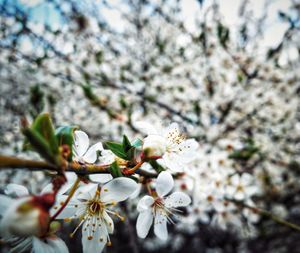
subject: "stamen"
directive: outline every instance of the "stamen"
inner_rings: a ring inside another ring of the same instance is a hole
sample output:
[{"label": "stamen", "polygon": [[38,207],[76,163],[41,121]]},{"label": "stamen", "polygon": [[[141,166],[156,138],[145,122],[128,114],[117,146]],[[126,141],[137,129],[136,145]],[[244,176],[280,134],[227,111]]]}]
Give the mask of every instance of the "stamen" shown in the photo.
[{"label": "stamen", "polygon": [[125,221],[125,217],[121,216],[118,212],[116,212],[106,209],[106,212],[111,214],[119,218],[121,221]]},{"label": "stamen", "polygon": [[71,238],[73,238],[75,234],[81,226],[85,221],[88,216],[87,214],[85,217],[83,217],[81,221],[75,229],[70,235]]}]

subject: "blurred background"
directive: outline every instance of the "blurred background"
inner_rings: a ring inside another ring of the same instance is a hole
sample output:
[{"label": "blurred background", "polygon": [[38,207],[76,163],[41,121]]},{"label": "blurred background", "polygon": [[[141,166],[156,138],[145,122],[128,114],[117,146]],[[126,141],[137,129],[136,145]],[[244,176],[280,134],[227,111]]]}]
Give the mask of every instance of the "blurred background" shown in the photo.
[{"label": "blurred background", "polygon": [[[23,138],[19,130],[19,118],[24,115],[32,121],[40,112],[50,112],[55,125],[78,125],[90,136],[91,142],[112,140],[119,141],[124,133],[131,138],[143,135],[134,123],[143,120],[155,125],[178,122],[189,137],[194,138],[199,142],[201,153],[198,166],[207,171],[213,166],[226,167],[251,174],[258,180],[262,193],[256,201],[262,202],[267,209],[295,223],[300,223],[300,102],[300,60],[300,2],[295,0],[197,0],[81,0],[0,0],[0,154],[37,157],[34,153],[25,153],[22,149]],[[194,209],[195,214],[185,217],[188,226],[175,226],[170,229],[171,240],[163,243],[151,235],[148,240],[139,240],[136,235],[135,224],[136,215],[129,216],[126,223],[118,223],[116,233],[112,236],[113,246],[108,248],[106,252],[209,252],[300,252],[300,234],[264,218],[255,224],[255,232],[245,235],[238,229],[230,227],[223,229],[202,220]],[[8,182],[26,184],[35,194],[48,182],[43,173],[19,172],[0,172],[0,186],[2,190]],[[74,227],[65,225],[61,233],[70,248],[70,252],[81,252],[80,233],[72,241],[68,236]],[[130,210],[130,206],[123,205],[121,209]]]}]

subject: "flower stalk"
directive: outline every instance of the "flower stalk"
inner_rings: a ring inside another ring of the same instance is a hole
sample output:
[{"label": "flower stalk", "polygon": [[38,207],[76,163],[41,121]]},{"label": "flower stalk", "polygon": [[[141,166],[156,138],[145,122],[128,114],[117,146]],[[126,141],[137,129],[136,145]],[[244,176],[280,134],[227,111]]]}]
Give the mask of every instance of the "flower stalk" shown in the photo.
[{"label": "flower stalk", "polygon": [[78,188],[80,181],[79,176],[74,183],[71,189],[67,198],[64,202],[63,204],[58,210],[51,218],[51,221],[55,220],[57,216],[61,213],[70,201],[72,197],[73,197],[75,193],[77,188]]}]

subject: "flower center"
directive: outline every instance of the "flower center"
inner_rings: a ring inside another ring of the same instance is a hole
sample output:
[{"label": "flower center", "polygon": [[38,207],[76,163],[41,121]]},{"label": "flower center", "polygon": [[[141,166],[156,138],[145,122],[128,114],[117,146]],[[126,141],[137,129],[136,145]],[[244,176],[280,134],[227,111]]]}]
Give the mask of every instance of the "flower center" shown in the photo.
[{"label": "flower center", "polygon": [[103,213],[104,208],[104,204],[102,202],[95,200],[90,200],[87,205],[87,210],[90,215],[101,215],[102,211]]}]

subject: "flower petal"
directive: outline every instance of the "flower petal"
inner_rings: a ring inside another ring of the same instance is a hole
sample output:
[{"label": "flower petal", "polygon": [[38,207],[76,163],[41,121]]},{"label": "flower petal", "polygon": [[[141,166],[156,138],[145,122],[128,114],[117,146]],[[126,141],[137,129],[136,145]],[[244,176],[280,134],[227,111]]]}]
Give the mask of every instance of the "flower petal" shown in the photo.
[{"label": "flower petal", "polygon": [[181,162],[181,160],[179,156],[175,153],[165,153],[163,156],[163,160],[165,164],[165,166],[169,169],[174,172],[183,172],[184,170],[184,166]]},{"label": "flower petal", "polygon": [[138,184],[137,189],[131,194],[129,198],[132,199],[137,198],[140,193],[142,188],[142,184]]},{"label": "flower petal", "polygon": [[96,161],[97,157],[97,151],[101,151],[103,150],[103,146],[101,142],[99,142],[91,146],[83,156],[84,157],[82,157],[85,162],[90,163],[94,163]]},{"label": "flower petal", "polygon": [[74,150],[76,154],[78,157],[82,157],[85,153],[87,150],[89,146],[89,140],[88,136],[85,132],[78,130],[74,132]]},{"label": "flower petal", "polygon": [[[63,219],[72,217],[76,213],[77,209],[75,206],[76,205],[82,204],[78,201],[74,201],[76,200],[72,199],[59,215],[58,214],[57,219]],[[61,196],[58,196],[55,204],[51,210],[51,215],[55,214],[59,208],[60,208],[67,198],[69,196],[63,195],[59,195]]]},{"label": "flower petal", "polygon": [[142,212],[143,211],[148,210],[152,207],[151,206],[154,202],[154,201],[153,197],[147,195],[145,196],[141,199],[140,200],[138,203],[137,208],[138,212]]},{"label": "flower petal", "polygon": [[103,213],[103,217],[107,226],[108,233],[112,234],[114,230],[114,224],[112,218],[108,215],[106,211],[104,209]]},{"label": "flower petal", "polygon": [[172,176],[169,172],[163,171],[158,175],[156,183],[156,191],[158,195],[158,196],[162,197],[169,193],[172,189],[174,185],[174,181]]},{"label": "flower petal", "polygon": [[171,138],[169,137],[175,135],[177,136],[180,132],[180,131],[179,127],[177,123],[174,122],[172,123],[165,129],[164,133],[164,137],[167,138]]},{"label": "flower petal", "polygon": [[49,244],[43,240],[41,240],[37,237],[33,237],[32,243],[33,251],[34,252],[40,252],[51,253],[55,252]]},{"label": "flower petal", "polygon": [[141,212],[138,217],[137,221],[136,226],[137,233],[140,238],[145,238],[148,234],[151,226],[153,222],[153,215],[151,210],[146,210],[148,211]]},{"label": "flower petal", "polygon": [[233,175],[230,179],[231,184],[235,186],[238,186],[240,183],[240,176],[238,174],[234,174],[236,175]]},{"label": "flower petal", "polygon": [[133,180],[129,178],[121,177],[120,178],[116,178],[105,184],[101,189],[100,197],[102,202],[109,203],[114,202],[118,202],[126,200],[137,188],[137,183]]},{"label": "flower petal", "polygon": [[25,186],[17,184],[11,183],[12,184],[8,184],[4,192],[5,192],[6,195],[16,196],[17,197],[21,197],[28,196],[29,194],[28,190]]},{"label": "flower petal", "polygon": [[251,184],[253,180],[253,176],[251,174],[247,173],[243,173],[241,177],[241,184],[244,185],[249,185]]},{"label": "flower petal", "polygon": [[135,124],[134,124],[136,128],[140,130],[142,132],[148,135],[153,134],[155,135],[159,133],[158,132],[153,125],[154,124],[147,123],[149,122],[137,121],[139,122],[135,122]]},{"label": "flower petal", "polygon": [[107,235],[108,235],[104,224],[100,224],[102,225],[97,227],[95,231],[92,236],[91,230],[92,230],[91,226],[87,227],[87,224],[84,224],[82,231],[82,239],[83,253],[101,253],[103,250],[107,242]]},{"label": "flower petal", "polygon": [[173,193],[165,199],[165,203],[166,207],[179,207],[188,206],[191,202],[191,198],[186,194],[182,192],[175,192]]},{"label": "flower petal", "polygon": [[90,184],[82,186],[78,188],[76,194],[76,198],[81,201],[86,201],[92,199],[95,195],[96,192],[98,188],[98,184],[90,183]]},{"label": "flower petal", "polygon": [[103,184],[108,182],[109,181],[113,179],[114,178],[110,175],[112,174],[92,174],[88,176],[90,177],[90,179],[95,182]]},{"label": "flower petal", "polygon": [[[57,237],[50,237],[52,238],[47,238],[46,241],[48,244],[52,249],[51,253],[52,252],[59,253],[68,253],[69,251],[64,241],[61,239]],[[42,251],[34,251],[37,252],[44,252]]]},{"label": "flower petal", "polygon": [[14,201],[14,200],[9,197],[4,195],[0,195],[0,215],[3,215],[5,212]]},{"label": "flower petal", "polygon": [[154,231],[155,235],[162,240],[167,240],[168,236],[167,225],[167,220],[166,216],[161,213],[162,212],[157,212],[155,216]]},{"label": "flower petal", "polygon": [[106,164],[110,164],[114,162],[116,157],[114,153],[110,150],[104,150],[101,152],[101,156],[99,158],[99,164],[102,165]]}]

